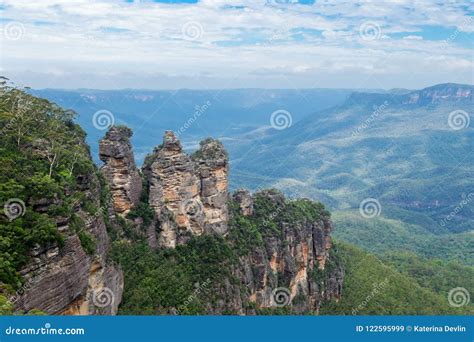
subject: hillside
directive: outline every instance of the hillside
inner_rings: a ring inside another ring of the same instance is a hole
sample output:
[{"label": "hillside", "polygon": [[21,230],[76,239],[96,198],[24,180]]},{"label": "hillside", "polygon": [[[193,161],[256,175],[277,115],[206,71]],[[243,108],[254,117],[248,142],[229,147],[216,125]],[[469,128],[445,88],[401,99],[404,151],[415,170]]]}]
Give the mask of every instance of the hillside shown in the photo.
[{"label": "hillside", "polygon": [[433,258],[446,260],[457,261],[463,264],[473,266],[474,262],[472,252],[474,249],[474,240],[473,231],[469,232],[454,234],[435,234],[419,225],[407,223],[403,221],[395,219],[391,219],[381,216],[370,219],[365,218],[360,215],[359,211],[354,210],[352,211],[335,211],[332,216],[336,227],[334,234],[335,238],[361,247],[366,250],[379,256],[387,252],[401,252],[410,251],[420,256],[427,258]]},{"label": "hillside", "polygon": [[461,287],[472,291],[474,288],[474,267],[460,265],[457,261],[445,261],[441,259],[433,259],[429,260],[407,252],[403,253],[389,252],[382,256],[383,263],[391,266],[401,273],[415,279],[420,286],[430,289],[436,293],[446,297],[453,288]]},{"label": "hillside", "polygon": [[[312,114],[286,129],[255,141],[236,139],[227,142],[235,171],[231,179],[232,183],[246,186],[252,189],[273,186],[297,197],[308,197],[323,201],[331,208],[343,209],[358,208],[361,201],[366,198],[375,198],[380,202],[383,214],[394,219],[417,216],[418,224],[435,233],[464,232],[474,229],[472,198],[474,191],[472,179],[474,160],[474,129],[469,123],[469,113],[472,109],[474,87],[470,85],[443,84],[421,90],[398,94],[355,93],[341,105]],[[398,208],[389,212],[388,207]]]},{"label": "hillside", "polygon": [[[395,268],[384,265],[378,258],[350,245],[339,243],[336,248],[339,255],[346,267],[346,272],[344,292],[340,301],[334,301],[324,306],[320,314],[343,315],[401,315],[462,314],[474,314],[474,308],[473,304],[460,308],[455,308],[449,305],[447,293],[440,290],[436,292],[426,284],[422,286],[413,278],[406,274],[397,272]],[[438,270],[433,267],[433,271]],[[466,285],[470,281],[465,281]]]},{"label": "hillside", "polygon": [[[2,132],[0,136],[0,159],[3,167],[0,173],[0,199],[3,209],[0,218],[0,302],[4,302],[4,310],[19,313],[32,313],[38,309],[48,314],[116,314],[123,287],[123,275],[119,267],[107,257],[110,241],[107,231],[113,227],[107,216],[108,206],[105,196],[106,187],[101,176],[91,159],[83,130],[74,121],[74,112],[65,110],[46,100],[34,97],[2,82],[0,93],[0,125]],[[93,304],[107,297],[117,297],[105,306]]]}]

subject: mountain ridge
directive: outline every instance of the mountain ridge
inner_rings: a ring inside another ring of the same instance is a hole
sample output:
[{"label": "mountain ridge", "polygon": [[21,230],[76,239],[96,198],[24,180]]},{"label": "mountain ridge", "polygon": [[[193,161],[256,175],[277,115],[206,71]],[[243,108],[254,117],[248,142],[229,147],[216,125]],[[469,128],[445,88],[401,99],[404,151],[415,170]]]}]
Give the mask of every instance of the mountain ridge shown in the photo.
[{"label": "mountain ridge", "polygon": [[[374,197],[380,200],[387,196],[389,203],[419,213],[424,213],[438,223],[462,202],[462,196],[468,196],[474,189],[467,179],[472,171],[473,131],[469,123],[469,112],[472,108],[472,85],[454,85],[447,83],[400,95],[355,93],[343,104],[311,114],[287,128],[264,137],[257,144],[236,140],[226,143],[230,153],[237,161],[232,182],[242,184],[252,189],[262,186],[277,187],[290,194],[294,193],[323,200],[333,209],[356,208],[364,198]],[[466,219],[472,211],[464,205],[464,210],[448,223],[451,230],[462,231],[473,229]],[[430,94],[429,101],[412,102],[408,101],[420,92]],[[453,172],[452,182],[443,182],[443,178]],[[241,160],[250,147],[253,154]],[[260,174],[265,174],[267,181],[258,178]],[[444,98],[439,94],[451,94]]]}]

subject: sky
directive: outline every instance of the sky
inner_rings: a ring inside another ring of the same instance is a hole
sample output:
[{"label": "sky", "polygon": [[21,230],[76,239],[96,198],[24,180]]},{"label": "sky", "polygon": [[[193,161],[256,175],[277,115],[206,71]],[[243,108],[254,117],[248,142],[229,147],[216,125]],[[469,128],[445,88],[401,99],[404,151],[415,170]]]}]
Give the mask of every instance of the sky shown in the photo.
[{"label": "sky", "polygon": [[275,88],[420,88],[439,83],[451,82],[472,84],[474,77],[474,1],[398,0],[387,1],[277,0],[258,1],[242,0],[231,1],[215,0],[108,1],[64,0],[2,0],[0,5],[1,45],[0,74],[9,78],[18,85],[36,88],[82,88],[105,89],[138,88],[158,89]]}]

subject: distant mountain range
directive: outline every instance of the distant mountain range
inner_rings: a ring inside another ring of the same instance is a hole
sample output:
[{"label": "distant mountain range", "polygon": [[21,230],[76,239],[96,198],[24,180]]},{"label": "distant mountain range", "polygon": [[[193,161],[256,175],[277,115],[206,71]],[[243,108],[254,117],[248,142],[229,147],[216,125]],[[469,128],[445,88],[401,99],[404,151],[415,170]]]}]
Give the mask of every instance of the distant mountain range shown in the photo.
[{"label": "distant mountain range", "polygon": [[340,209],[358,208],[361,201],[367,198],[374,198],[379,201],[383,214],[418,224],[435,233],[468,231],[474,228],[473,212],[474,186],[474,130],[469,121],[473,106],[473,85],[441,84],[420,90],[400,93],[354,93],[342,104],[310,115],[288,128],[254,140],[237,137],[231,141],[226,142],[234,163],[233,183],[252,188],[273,186],[282,189],[286,193],[318,199],[332,207]]},{"label": "distant mountain range", "polygon": [[350,89],[318,89],[284,90],[249,89],[219,90],[194,90],[162,91],[129,89],[121,90],[92,90],[88,89],[70,90],[44,89],[42,90],[30,90],[33,95],[49,99],[64,108],[74,109],[79,115],[77,121],[88,133],[87,141],[90,145],[94,156],[97,156],[98,142],[105,132],[94,127],[92,118],[96,112],[106,110],[112,113],[116,124],[125,124],[135,132],[132,141],[135,147],[137,162],[141,164],[146,154],[153,149],[155,143],[160,140],[165,130],[177,131],[186,149],[196,149],[200,140],[210,136],[222,138],[244,134],[270,125],[271,113],[282,108],[291,112],[294,123],[317,110],[322,110],[342,103],[354,91]]}]

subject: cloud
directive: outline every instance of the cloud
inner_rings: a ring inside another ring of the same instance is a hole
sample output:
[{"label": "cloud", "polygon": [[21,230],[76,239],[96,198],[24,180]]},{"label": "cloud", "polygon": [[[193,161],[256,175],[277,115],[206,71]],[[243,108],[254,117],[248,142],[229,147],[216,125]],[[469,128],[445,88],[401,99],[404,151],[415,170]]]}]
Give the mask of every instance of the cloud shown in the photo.
[{"label": "cloud", "polygon": [[[135,2],[72,0],[45,0],[38,2],[19,0],[3,0],[2,72],[9,77],[18,76],[17,81],[36,87],[64,87],[119,88],[145,85],[152,88],[219,87],[230,86],[243,87],[266,86],[270,87],[309,86],[316,83],[311,78],[324,80],[332,86],[347,88],[361,78],[370,80],[374,77],[389,87],[412,87],[428,85],[433,79],[444,81],[472,82],[472,44],[466,44],[466,37],[472,39],[472,17],[467,15],[474,12],[474,5],[469,2],[417,2],[401,0],[387,2],[371,1],[300,1],[202,0],[197,3],[141,1]],[[7,28],[16,28],[11,23],[18,23],[22,33],[20,39],[9,39]],[[407,76],[408,70],[418,75],[415,80]],[[424,67],[427,59],[433,62],[431,69]],[[432,60],[434,50],[439,58]],[[345,81],[340,75],[347,72]],[[435,25],[444,30],[434,30]]]}]

